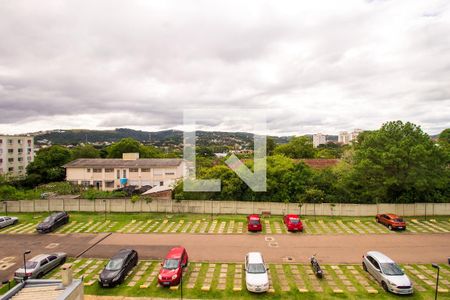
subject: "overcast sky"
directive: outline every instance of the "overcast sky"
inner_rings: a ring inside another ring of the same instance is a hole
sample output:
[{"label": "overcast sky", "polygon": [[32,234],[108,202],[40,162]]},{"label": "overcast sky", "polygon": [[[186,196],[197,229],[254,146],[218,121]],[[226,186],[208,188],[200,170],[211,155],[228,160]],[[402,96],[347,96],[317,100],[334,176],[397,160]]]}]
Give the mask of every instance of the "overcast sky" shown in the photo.
[{"label": "overcast sky", "polygon": [[[185,0],[173,1],[68,1],[64,0],[40,1],[0,0],[0,133],[19,133],[61,128],[106,129],[120,127],[149,130],[183,128],[183,109],[234,109],[246,115],[246,109],[266,110],[268,133],[280,135],[322,132],[332,134],[356,128],[377,129],[383,122],[400,119],[418,124],[428,133],[435,134],[450,126],[450,1],[413,0],[397,1],[189,1]],[[249,123],[222,119],[222,114],[216,114],[206,122],[199,122],[202,129],[247,131],[253,129]]]}]

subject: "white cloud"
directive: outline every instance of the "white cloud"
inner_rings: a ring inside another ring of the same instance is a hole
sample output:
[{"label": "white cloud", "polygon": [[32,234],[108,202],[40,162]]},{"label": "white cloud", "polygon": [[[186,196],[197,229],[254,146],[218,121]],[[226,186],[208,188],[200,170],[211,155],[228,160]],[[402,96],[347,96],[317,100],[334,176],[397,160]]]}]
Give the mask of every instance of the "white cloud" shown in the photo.
[{"label": "white cloud", "polygon": [[[0,1],[0,117],[0,132],[14,133],[55,128],[99,128],[128,127],[144,129],[182,128],[182,109],[203,108],[257,108],[275,110],[267,126],[272,134],[297,134],[319,132],[334,133],[355,128],[376,129],[385,121],[400,119],[415,122],[434,135],[450,125],[450,100],[450,17],[448,1],[317,1],[311,2],[289,1],[134,1],[130,3],[119,1],[48,1],[41,7],[30,1]],[[236,130],[236,125],[219,122],[210,129],[222,130]]]}]

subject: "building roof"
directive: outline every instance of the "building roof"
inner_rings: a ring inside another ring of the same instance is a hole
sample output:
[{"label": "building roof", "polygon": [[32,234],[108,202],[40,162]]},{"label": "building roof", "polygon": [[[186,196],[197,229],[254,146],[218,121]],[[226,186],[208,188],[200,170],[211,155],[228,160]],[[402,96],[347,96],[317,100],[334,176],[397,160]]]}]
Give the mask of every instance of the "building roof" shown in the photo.
[{"label": "building roof", "polygon": [[141,167],[141,168],[164,167],[174,167],[178,166],[182,163],[183,159],[138,159],[134,160],[112,159],[89,159],[81,158],[68,163],[62,166],[65,168],[103,168],[107,167],[112,168],[136,168]]},{"label": "building roof", "polygon": [[172,191],[173,189],[173,187],[165,185],[161,186],[157,186],[153,187],[142,194],[143,195],[149,195],[166,191]]},{"label": "building roof", "polygon": [[8,291],[3,295],[0,295],[0,300],[54,300],[52,299],[59,300],[71,298],[74,296],[72,294],[78,286],[82,286],[82,281],[79,279],[74,279],[71,284],[67,286],[63,286],[60,280],[38,279],[30,279],[25,282],[21,282],[13,288]]}]

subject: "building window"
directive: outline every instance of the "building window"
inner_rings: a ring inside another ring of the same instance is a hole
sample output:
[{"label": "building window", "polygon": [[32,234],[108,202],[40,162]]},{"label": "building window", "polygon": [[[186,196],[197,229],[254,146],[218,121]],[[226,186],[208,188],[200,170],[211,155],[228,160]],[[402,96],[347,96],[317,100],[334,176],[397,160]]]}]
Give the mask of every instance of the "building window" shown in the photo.
[{"label": "building window", "polygon": [[126,170],[123,170],[123,178],[126,178],[126,174],[127,174]]},{"label": "building window", "polygon": [[4,159],[0,158],[0,163],[3,163],[3,160]]},{"label": "building window", "polygon": [[117,170],[117,179],[120,179],[120,170]]},{"label": "building window", "polygon": [[19,139],[17,142],[19,143],[17,144],[22,144],[22,140]]},{"label": "building window", "polygon": [[14,168],[13,167],[9,167],[8,170],[8,172],[13,172],[14,170]]},{"label": "building window", "polygon": [[71,184],[74,185],[78,185],[78,181],[76,180],[72,180],[74,181],[67,181]]},{"label": "building window", "polygon": [[89,173],[92,171],[90,170],[92,169],[88,168],[85,170]]},{"label": "building window", "polygon": [[13,141],[12,139],[8,139],[8,144],[11,145],[12,145]]},{"label": "building window", "polygon": [[14,152],[14,149],[8,149],[8,153],[11,154],[15,153]]},{"label": "building window", "polygon": [[8,162],[12,163],[13,161],[14,163],[14,158],[8,158]]},{"label": "building window", "polygon": [[162,181],[160,181],[159,185],[162,186],[164,185],[164,182]]},{"label": "building window", "polygon": [[138,172],[138,168],[131,168],[129,169],[130,173],[137,173]]},{"label": "building window", "polygon": [[19,148],[18,151],[19,154],[22,154],[23,153],[23,149],[21,148]]},{"label": "building window", "polygon": [[105,173],[113,173],[114,171],[114,169],[112,168],[105,168]]},{"label": "building window", "polygon": [[150,168],[141,168],[141,172],[145,172],[146,173],[150,172]]},{"label": "building window", "polygon": [[90,185],[90,181],[81,181],[81,185],[85,187],[89,187]]},{"label": "building window", "polygon": [[105,188],[114,188],[114,181],[105,181]]},{"label": "building window", "polygon": [[18,157],[18,161],[21,162],[23,161],[23,158],[22,157]]},{"label": "building window", "polygon": [[31,154],[32,153],[32,149],[30,148],[27,149],[27,154]]},{"label": "building window", "polygon": [[23,170],[25,168],[23,166],[19,166],[18,168],[19,170]]},{"label": "building window", "polygon": [[93,168],[93,173],[102,173],[102,169],[100,168]]},{"label": "building window", "polygon": [[31,156],[27,156],[27,161],[31,161]]},{"label": "building window", "polygon": [[0,138],[0,144],[4,143],[3,142],[2,138],[1,140]]},{"label": "building window", "polygon": [[175,173],[173,172],[166,172],[165,175],[175,175]]}]

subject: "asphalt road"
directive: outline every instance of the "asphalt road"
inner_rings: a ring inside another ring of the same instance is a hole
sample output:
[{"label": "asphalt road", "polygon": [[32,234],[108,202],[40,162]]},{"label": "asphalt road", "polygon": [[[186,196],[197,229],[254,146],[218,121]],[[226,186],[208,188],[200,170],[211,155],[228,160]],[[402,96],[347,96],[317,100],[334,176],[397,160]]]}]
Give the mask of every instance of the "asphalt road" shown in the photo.
[{"label": "asphalt road", "polygon": [[[360,263],[362,254],[370,250],[376,250],[381,251],[400,263],[446,263],[450,253],[450,234],[397,234],[363,235],[305,235],[299,234],[269,235],[253,234],[231,235],[173,234],[125,234],[115,233],[100,242],[82,256],[85,257],[108,258],[120,249],[129,247],[137,250],[141,259],[161,259],[172,246],[183,245],[187,249],[191,261],[236,262],[242,262],[246,253],[250,251],[258,251],[262,252],[267,262],[272,263],[293,262],[306,263],[311,255],[317,253],[320,262],[336,264],[343,263]],[[33,255],[58,251],[67,252],[69,256],[74,257],[100,240],[105,234],[58,234],[38,235],[11,235],[0,235],[0,279],[10,278],[22,259],[23,250],[30,249]],[[13,257],[13,265],[3,270],[1,260],[6,257]]]}]

